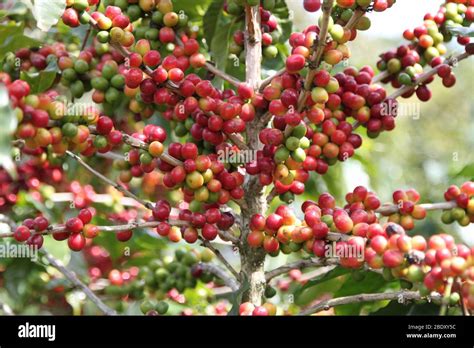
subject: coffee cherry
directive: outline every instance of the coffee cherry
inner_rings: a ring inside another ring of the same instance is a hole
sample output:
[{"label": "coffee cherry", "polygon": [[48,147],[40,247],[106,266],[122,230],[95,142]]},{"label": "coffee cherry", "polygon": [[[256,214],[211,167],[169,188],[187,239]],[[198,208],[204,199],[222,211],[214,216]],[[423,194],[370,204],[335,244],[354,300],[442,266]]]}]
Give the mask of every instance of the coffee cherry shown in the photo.
[{"label": "coffee cherry", "polygon": [[26,243],[31,246],[35,247],[39,249],[41,248],[44,242],[44,240],[43,236],[39,234],[35,234],[28,239]]},{"label": "coffee cherry", "polygon": [[288,57],[286,61],[286,66],[287,70],[291,73],[295,73],[304,68],[306,62],[304,56],[297,54],[293,54]]},{"label": "coffee cherry", "polygon": [[68,239],[68,245],[70,249],[77,252],[77,251],[81,251],[84,248],[85,244],[85,239],[83,235],[79,233],[73,233],[75,234],[71,234]]},{"label": "coffee cherry", "polygon": [[71,233],[76,234],[80,233],[82,230],[84,225],[81,219],[74,217],[75,218],[71,218],[66,221],[66,230]]},{"label": "coffee cherry", "polygon": [[86,208],[84,209],[83,209],[79,212],[78,217],[83,223],[84,225],[89,224],[92,219],[92,213],[90,209]]},{"label": "coffee cherry", "polygon": [[99,233],[99,229],[97,226],[90,224],[85,224],[83,228],[83,233],[84,237],[91,239],[95,238]]},{"label": "coffee cherry", "polygon": [[218,233],[218,229],[213,225],[206,223],[202,229],[202,236],[207,240],[213,240],[217,237]]},{"label": "coffee cherry", "polygon": [[142,81],[143,77],[143,73],[140,69],[136,68],[131,68],[128,72],[125,77],[125,82],[128,87],[133,88],[137,88],[140,84]]},{"label": "coffee cherry", "polygon": [[162,155],[164,151],[164,147],[162,143],[158,141],[154,141],[149,145],[149,149],[148,150],[150,154],[151,155],[156,158],[161,156]]},{"label": "coffee cherry", "polygon": [[254,91],[252,87],[248,84],[244,83],[240,83],[238,87],[238,93],[241,98],[246,99],[251,99],[254,95]]},{"label": "coffee cherry", "polygon": [[319,0],[304,0],[303,2],[303,6],[306,11],[310,12],[314,12],[318,11],[321,7],[321,1]]},{"label": "coffee cherry", "polygon": [[30,229],[27,227],[23,225],[22,226],[18,226],[15,231],[13,237],[14,235],[15,240],[19,242],[23,242],[29,239],[31,235]]},{"label": "coffee cherry", "polygon": [[102,135],[107,135],[112,131],[113,127],[114,127],[113,122],[109,117],[105,116],[101,116],[98,121],[97,123],[97,127],[96,128],[98,133]]},{"label": "coffee cherry", "polygon": [[44,217],[42,216],[40,216],[34,219],[34,228],[37,232],[41,232],[47,229],[49,225],[49,224],[48,220]]},{"label": "coffee cherry", "polygon": [[62,19],[65,24],[71,27],[77,27],[81,24],[79,22],[79,18],[78,14],[76,10],[72,8],[67,8],[64,12],[62,16]]},{"label": "coffee cherry", "polygon": [[269,315],[268,311],[265,307],[261,306],[257,306],[252,312],[252,315],[255,316],[267,316]]}]

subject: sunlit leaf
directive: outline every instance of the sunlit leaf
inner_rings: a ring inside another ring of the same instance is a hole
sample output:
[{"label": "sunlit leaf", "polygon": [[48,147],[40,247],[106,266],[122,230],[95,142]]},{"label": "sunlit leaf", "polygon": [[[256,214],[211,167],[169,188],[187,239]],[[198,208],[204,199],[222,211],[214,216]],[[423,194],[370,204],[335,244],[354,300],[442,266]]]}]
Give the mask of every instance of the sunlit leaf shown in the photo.
[{"label": "sunlit leaf", "polygon": [[53,25],[57,24],[64,11],[66,7],[66,2],[62,0],[35,0],[33,6],[32,11],[37,23],[38,28],[43,31],[48,31]]}]

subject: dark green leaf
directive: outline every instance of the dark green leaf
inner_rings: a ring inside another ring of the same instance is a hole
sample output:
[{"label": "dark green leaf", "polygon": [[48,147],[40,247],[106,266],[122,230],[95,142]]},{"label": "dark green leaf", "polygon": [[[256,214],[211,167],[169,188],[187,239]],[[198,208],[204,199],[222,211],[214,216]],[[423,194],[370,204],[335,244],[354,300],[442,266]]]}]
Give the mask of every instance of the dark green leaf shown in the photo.
[{"label": "dark green leaf", "polygon": [[[379,293],[389,289],[393,291],[399,289],[399,282],[392,282],[388,283],[381,275],[373,272],[368,272],[366,276],[363,280],[356,280],[352,277],[348,277],[347,279],[339,290],[335,292],[334,297],[335,298],[360,294],[367,293]],[[387,305],[388,301],[378,301],[380,302],[362,303],[354,303],[336,307],[335,311],[337,315],[359,315],[364,307],[370,312],[377,310],[382,306]]]},{"label": "dark green leaf", "polygon": [[245,291],[249,289],[250,285],[249,280],[245,278],[242,282],[241,286],[236,292],[232,293],[232,295],[230,301],[232,303],[232,307],[230,311],[228,313],[229,316],[235,316],[239,315],[239,309],[242,297]]},{"label": "dark green leaf", "polygon": [[[211,52],[215,63],[217,68],[225,72],[228,60],[228,55],[229,39],[232,32],[232,23],[228,23],[219,27],[218,31],[215,34],[212,40],[211,45]],[[221,87],[222,87],[223,83],[219,78]]]},{"label": "dark green leaf", "polygon": [[351,270],[346,268],[340,267],[336,267],[330,271],[313,278],[309,281],[300,289],[295,293],[295,296],[298,296],[304,291],[315,286],[327,281],[347,274],[351,272]]},{"label": "dark green leaf", "polygon": [[0,61],[4,58],[6,54],[10,52],[14,52],[20,48],[38,47],[40,44],[40,42],[24,35],[24,24],[19,25],[0,25]]},{"label": "dark green leaf", "polygon": [[453,176],[456,178],[461,177],[474,178],[474,163],[473,163],[466,165],[462,170]]},{"label": "dark green leaf", "polygon": [[21,72],[21,79],[27,81],[30,86],[32,94],[36,94],[41,93],[49,89],[53,84],[57,76],[58,71],[58,67],[56,61],[52,61],[45,70],[43,70],[38,73],[33,73]]},{"label": "dark green leaf", "polygon": [[224,0],[216,0],[210,5],[205,14],[203,20],[203,24],[204,36],[208,44],[210,44],[215,34],[220,15],[222,15],[222,11],[224,2]]},{"label": "dark green leaf", "polygon": [[207,8],[213,1],[211,0],[202,0],[198,1],[194,0],[180,0],[173,3],[174,7],[174,11],[179,14],[181,10],[192,19],[196,19],[200,17],[203,18]]}]

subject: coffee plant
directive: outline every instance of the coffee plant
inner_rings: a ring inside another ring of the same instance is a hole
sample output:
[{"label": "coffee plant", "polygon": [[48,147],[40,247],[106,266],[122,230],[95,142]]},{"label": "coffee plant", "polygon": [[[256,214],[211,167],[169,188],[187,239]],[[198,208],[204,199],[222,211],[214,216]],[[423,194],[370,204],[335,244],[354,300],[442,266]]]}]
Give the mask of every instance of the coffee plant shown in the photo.
[{"label": "coffee plant", "polygon": [[[417,227],[431,212],[442,211],[440,224],[465,227],[474,222],[474,181],[459,182],[436,194],[439,200],[425,199],[414,189],[398,189],[386,200],[361,184],[346,194],[344,202],[332,193],[314,189],[316,182],[330,179],[333,188],[339,186],[331,171],[350,159],[360,159],[359,150],[379,137],[395,137],[400,100],[412,97],[424,103],[432,99],[431,84],[438,79],[446,89],[456,86],[455,68],[474,53],[470,27],[474,19],[474,0],[446,0],[436,12],[426,14],[418,27],[403,31],[403,44],[372,59],[373,66],[351,67],[351,42],[371,26],[370,18],[398,6],[394,0],[299,0],[305,11],[319,14],[319,20],[301,31],[294,29],[291,11],[284,0],[37,0],[22,2],[6,1],[0,5],[0,219],[6,229],[0,237],[18,250],[23,245],[39,252],[36,260],[25,262],[13,257],[0,260],[0,282],[14,300],[13,311],[22,314],[31,303],[55,314],[183,314],[242,315],[311,314],[351,306],[353,314],[360,314],[364,305],[372,302],[371,313],[390,305],[390,301],[406,306],[431,305],[442,315],[474,312],[474,248],[459,242],[449,231],[434,231],[427,223]],[[335,280],[345,284],[324,297],[317,291]]]}]

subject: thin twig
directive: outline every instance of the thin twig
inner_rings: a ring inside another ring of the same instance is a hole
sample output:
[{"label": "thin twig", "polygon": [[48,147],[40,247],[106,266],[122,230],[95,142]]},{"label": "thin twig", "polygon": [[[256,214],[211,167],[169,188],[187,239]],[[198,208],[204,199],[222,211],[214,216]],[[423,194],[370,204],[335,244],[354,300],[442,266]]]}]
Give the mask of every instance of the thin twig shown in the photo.
[{"label": "thin twig", "polygon": [[286,69],[284,68],[275,73],[275,74],[270,76],[263,80],[262,81],[259,88],[259,92],[262,93],[266,86],[268,86],[273,80],[275,78],[282,75],[286,72]]},{"label": "thin twig", "polygon": [[[398,89],[392,94],[386,98],[386,100],[391,99],[396,99],[405,94],[414,90],[417,86],[422,85],[426,81],[437,73],[441,65],[439,65],[418,76],[416,80],[414,81],[412,85],[407,85],[402,87]],[[463,53],[458,55],[458,56],[447,59],[446,64],[451,66],[455,66],[459,62],[471,56],[466,52]],[[357,121],[352,124],[353,131],[362,125]],[[378,75],[380,76],[377,80],[377,76],[372,82],[374,83],[382,79],[383,73]]]},{"label": "thin twig", "polygon": [[40,250],[46,258],[50,264],[63,274],[64,276],[76,286],[80,288],[84,293],[104,314],[112,316],[113,315],[117,315],[116,311],[107,306],[98,296],[94,294],[90,288],[85,284],[79,280],[77,276],[63,265],[62,262],[56,259],[43,248]]},{"label": "thin twig", "polygon": [[[83,51],[84,50],[86,46],[93,28],[97,27],[95,26],[97,25],[93,25],[92,22],[91,22],[84,38],[83,42],[81,46],[81,51]],[[96,5],[95,10],[96,12],[99,8],[101,3],[101,0],[99,0],[97,4]]]},{"label": "thin twig", "polygon": [[240,135],[233,133],[231,134],[229,134],[228,137],[240,150],[249,150],[249,148],[247,144],[241,139],[241,135]]},{"label": "thin twig", "polygon": [[240,240],[230,231],[219,230],[218,233],[221,238],[221,239],[230,241],[231,242],[236,245],[240,245]]},{"label": "thin twig", "polygon": [[303,90],[299,97],[297,109],[300,112],[303,108],[306,102],[307,97],[315,75],[320,64],[323,56],[324,50],[326,46],[326,41],[328,36],[329,28],[329,22],[331,18],[331,15],[334,4],[334,0],[325,0],[322,6],[323,14],[319,36],[316,49],[313,53],[311,60],[311,66],[306,77]]},{"label": "thin twig", "polygon": [[[408,300],[419,300],[424,298],[416,291],[412,291],[402,290],[395,292],[380,293],[368,294],[361,294],[350,296],[336,298],[321,302],[302,311],[298,315],[308,315],[316,313],[322,311],[328,310],[333,307],[349,304],[356,303],[379,301],[390,301],[397,300],[403,303]],[[441,299],[441,295],[437,294],[433,294],[429,297],[432,299]]]},{"label": "thin twig", "polygon": [[362,9],[361,8],[357,8],[353,13],[350,19],[345,26],[344,29],[347,29],[352,30],[357,24],[361,17],[362,18],[366,12]]},{"label": "thin twig", "polygon": [[337,259],[312,258],[311,258],[307,259],[300,260],[284,265],[266,273],[265,276],[267,282],[276,277],[280,275],[285,274],[289,272],[294,269],[300,269],[314,267],[321,267],[340,264]]},{"label": "thin twig", "polygon": [[386,78],[390,76],[390,72],[387,70],[381,72],[374,77],[371,82],[373,84],[380,82]]},{"label": "thin twig", "polygon": [[214,275],[223,280],[225,285],[232,289],[232,291],[236,291],[239,289],[240,285],[238,281],[233,277],[228,275],[226,271],[217,265],[216,264],[208,263],[200,263],[199,266],[202,270],[210,273]]},{"label": "thin twig", "polygon": [[[417,86],[422,84],[437,73],[441,65],[436,66],[418,77],[413,84],[413,85],[401,87],[401,88],[397,90],[391,95],[387,98],[395,99],[413,90]],[[453,57],[447,60],[446,63],[451,66],[455,66],[459,62],[469,57],[469,53],[465,52],[455,57]]]},{"label": "thin twig", "polygon": [[[466,316],[470,316],[470,312],[467,307],[464,299],[463,292],[461,291],[459,291],[460,299],[460,303],[463,315]],[[457,279],[456,277],[456,282],[459,289],[461,289],[462,285],[462,283],[459,277]]]},{"label": "thin twig", "polygon": [[278,196],[278,193],[275,187],[274,187],[268,195],[267,198],[267,204],[270,204],[273,200],[274,198]]},{"label": "thin twig", "polygon": [[217,76],[228,82],[232,85],[236,87],[238,87],[242,82],[237,79],[234,77],[220,70],[214,66],[212,62],[208,61],[204,66],[207,70],[216,76]]},{"label": "thin twig", "polygon": [[442,300],[442,304],[440,310],[440,316],[444,316],[447,314],[447,310],[450,302],[451,293],[454,280],[454,278],[452,277],[448,277],[445,289]]},{"label": "thin twig", "polygon": [[[448,210],[456,207],[457,203],[454,201],[450,201],[446,202],[432,203],[427,203],[418,205],[427,211],[442,210]],[[395,204],[390,204],[392,205],[384,205],[379,208],[374,212],[379,213],[382,215],[389,215],[394,214],[399,212],[400,206]]]},{"label": "thin twig", "polygon": [[235,277],[236,279],[240,279],[240,276],[232,266],[222,254],[219,250],[214,247],[209,241],[204,239],[205,238],[200,237],[199,239],[201,240],[202,244],[213,252],[216,256],[224,265]]},{"label": "thin twig", "polygon": [[153,209],[154,205],[150,202],[144,200],[140,198],[119,184],[113,181],[97,171],[89,165],[79,156],[75,154],[70,151],[66,151],[67,155],[77,161],[77,162],[91,173],[106,183],[112,186],[116,189],[121,192],[125,195],[134,199],[145,207],[149,209]]}]

